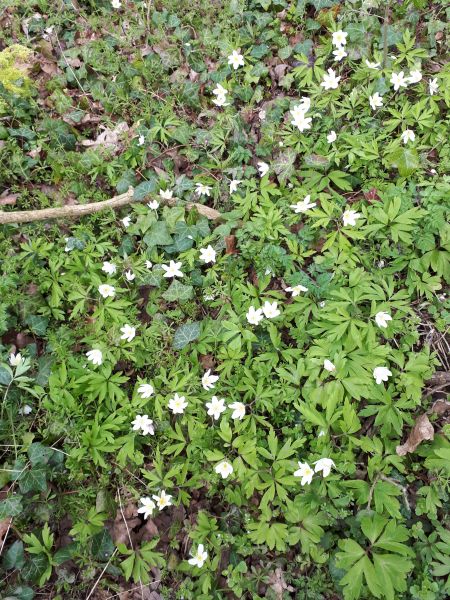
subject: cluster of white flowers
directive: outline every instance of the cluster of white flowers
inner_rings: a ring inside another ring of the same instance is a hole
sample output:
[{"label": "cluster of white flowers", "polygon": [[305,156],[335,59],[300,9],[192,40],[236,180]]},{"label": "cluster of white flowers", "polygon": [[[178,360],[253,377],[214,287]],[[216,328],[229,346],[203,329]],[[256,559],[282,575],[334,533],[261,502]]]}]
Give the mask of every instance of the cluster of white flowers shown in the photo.
[{"label": "cluster of white flowers", "polygon": [[329,458],[322,458],[312,463],[315,465],[314,469],[306,462],[297,461],[299,468],[294,472],[294,476],[301,478],[300,484],[303,486],[307,484],[311,484],[314,474],[322,471],[323,477],[327,477],[330,473],[332,467],[335,467],[335,464],[333,460]]},{"label": "cluster of white flowers", "polygon": [[[204,404],[207,408],[207,414],[213,417],[214,420],[218,420],[223,412],[227,409],[227,407],[225,404],[225,399],[221,398],[220,400],[217,396],[212,396],[211,401]],[[232,418],[235,419],[242,420],[246,413],[246,409],[245,405],[241,402],[234,402],[228,406],[228,408],[233,409]]]},{"label": "cluster of white flowers", "polygon": [[140,501],[142,505],[137,512],[143,514],[143,518],[146,519],[151,516],[156,507],[161,510],[167,507],[172,505],[172,495],[167,494],[165,490],[161,490],[160,494],[153,495],[152,498],[148,497],[142,497]]},{"label": "cluster of white flowers", "polygon": [[278,304],[276,301],[270,302],[266,300],[261,308],[256,308],[252,305],[250,306],[246,316],[248,322],[253,325],[258,325],[265,317],[269,319],[275,318],[281,314],[280,310],[278,308]]},{"label": "cluster of white flowers", "polygon": [[216,88],[213,90],[213,94],[216,96],[214,100],[213,98],[213,103],[218,106],[221,107],[225,106],[229,106],[230,104],[231,103],[227,102],[227,98],[228,90],[224,88],[221,84],[217,84]]},{"label": "cluster of white flowers", "polygon": [[293,118],[291,124],[298,128],[300,132],[311,128],[312,117],[306,117],[306,114],[310,108],[311,102],[308,97],[302,97],[299,104],[295,105],[290,112]]}]

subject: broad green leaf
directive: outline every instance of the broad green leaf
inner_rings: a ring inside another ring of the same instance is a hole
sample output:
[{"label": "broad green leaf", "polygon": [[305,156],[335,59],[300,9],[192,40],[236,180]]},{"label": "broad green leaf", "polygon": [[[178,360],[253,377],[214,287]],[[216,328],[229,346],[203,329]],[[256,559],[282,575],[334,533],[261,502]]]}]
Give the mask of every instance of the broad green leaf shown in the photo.
[{"label": "broad green leaf", "polygon": [[176,351],[182,349],[192,341],[198,338],[200,334],[201,330],[201,322],[192,322],[181,325],[175,332],[173,340],[173,347]]}]

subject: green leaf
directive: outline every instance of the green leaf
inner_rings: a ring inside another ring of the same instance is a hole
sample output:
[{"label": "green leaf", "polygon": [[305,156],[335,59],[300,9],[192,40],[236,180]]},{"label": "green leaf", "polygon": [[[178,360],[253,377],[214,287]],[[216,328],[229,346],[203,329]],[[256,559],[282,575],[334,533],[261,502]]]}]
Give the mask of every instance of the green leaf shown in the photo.
[{"label": "green leaf", "polygon": [[140,201],[149,196],[157,191],[157,182],[156,178],[151,180],[145,181],[141,183],[134,188],[133,196],[133,200]]},{"label": "green leaf", "polygon": [[397,168],[397,169],[402,177],[408,177],[420,167],[419,156],[415,148],[401,147],[388,156],[388,165]]},{"label": "green leaf", "polygon": [[93,536],[92,541],[92,547],[91,545],[92,555],[97,559],[103,561],[107,561],[110,557],[114,551],[114,544],[112,540],[111,536],[108,530],[105,527],[103,530]]},{"label": "green leaf", "polygon": [[171,236],[169,233],[166,223],[162,221],[158,221],[155,223],[153,223],[149,230],[146,234],[143,239],[144,243],[149,247],[158,246],[156,245],[165,246],[170,245],[173,241]]},{"label": "green leaf", "polygon": [[280,153],[272,164],[272,166],[279,179],[280,183],[284,184],[295,172],[295,168],[294,166],[297,154],[293,149],[289,148],[282,153]]},{"label": "green leaf", "polygon": [[10,384],[13,379],[13,372],[9,366],[5,364],[0,364],[0,385],[2,385],[6,386]]},{"label": "green leaf", "polygon": [[25,563],[24,551],[24,547],[22,541],[16,540],[10,547],[6,553],[3,560],[3,566],[6,570],[13,569],[21,569]]},{"label": "green leaf", "polygon": [[2,501],[0,501],[0,520],[2,520],[9,516],[13,517],[18,515],[22,513],[23,509],[22,504],[22,496],[18,495],[14,495],[9,497]]},{"label": "green leaf", "polygon": [[184,303],[193,297],[194,293],[194,289],[192,285],[187,285],[183,284],[177,280],[174,280],[166,291],[162,295],[163,298],[170,302],[174,302],[177,301],[181,303]]},{"label": "green leaf", "polygon": [[[33,581],[35,582],[40,581],[45,582],[41,580],[47,573],[49,566],[48,557],[44,554],[40,554],[36,555],[27,556],[27,560],[21,572],[22,577],[27,581]],[[51,573],[50,569],[50,571],[49,577]]]},{"label": "green leaf", "polygon": [[52,448],[47,447],[38,442],[31,444],[28,450],[28,456],[32,465],[32,466],[41,465],[46,465],[49,461],[55,452]]},{"label": "green leaf", "polygon": [[19,486],[22,493],[27,493],[35,491],[39,491],[43,492],[47,489],[46,470],[41,468],[33,468],[24,472],[19,479]]},{"label": "green leaf", "polygon": [[198,338],[200,334],[201,330],[201,322],[191,322],[180,326],[175,332],[173,340],[173,349],[179,350],[183,348],[192,341]]},{"label": "green leaf", "polygon": [[12,589],[9,593],[12,600],[33,600],[35,594],[33,590],[29,587],[20,585]]}]

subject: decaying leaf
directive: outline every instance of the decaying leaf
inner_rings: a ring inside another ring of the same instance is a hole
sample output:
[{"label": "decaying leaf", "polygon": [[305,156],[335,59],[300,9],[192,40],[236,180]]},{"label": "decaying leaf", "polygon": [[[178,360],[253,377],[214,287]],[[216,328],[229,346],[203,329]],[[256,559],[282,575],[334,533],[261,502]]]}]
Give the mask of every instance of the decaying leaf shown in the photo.
[{"label": "decaying leaf", "polygon": [[414,452],[420,443],[425,440],[433,440],[434,436],[434,429],[426,414],[423,414],[418,417],[414,426],[409,435],[407,440],[403,445],[397,446],[396,451],[398,455],[402,456]]},{"label": "decaying leaf", "polygon": [[450,412],[450,402],[446,400],[438,400],[433,403],[431,410],[432,412],[438,415],[442,415],[448,412]]},{"label": "decaying leaf", "polygon": [[83,146],[92,147],[101,146],[113,149],[117,148],[119,139],[122,134],[129,130],[129,125],[125,122],[121,122],[113,129],[109,129],[107,128],[99,134],[95,140],[84,140],[81,142]]},{"label": "decaying leaf", "polygon": [[274,592],[276,596],[277,600],[282,600],[283,596],[283,591],[286,590],[290,592],[294,592],[294,588],[288,585],[287,584],[284,578],[283,571],[278,566],[269,576],[269,580],[268,582],[270,587]]}]

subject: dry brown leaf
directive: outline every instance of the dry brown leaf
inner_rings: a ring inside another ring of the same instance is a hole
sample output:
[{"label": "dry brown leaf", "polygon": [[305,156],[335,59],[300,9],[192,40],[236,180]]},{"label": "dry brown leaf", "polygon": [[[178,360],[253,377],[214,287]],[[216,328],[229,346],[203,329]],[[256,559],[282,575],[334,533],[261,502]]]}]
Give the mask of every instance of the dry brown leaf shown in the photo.
[{"label": "dry brown leaf", "polygon": [[434,440],[434,429],[428,418],[427,414],[422,414],[417,419],[414,426],[409,435],[407,440],[403,445],[397,446],[396,453],[401,456],[414,452],[421,442],[425,440]]},{"label": "dry brown leaf", "polygon": [[0,196],[0,205],[15,205],[16,201],[19,196],[19,194],[15,193],[17,194],[8,194],[4,196]]},{"label": "dry brown leaf", "polygon": [[113,129],[109,129],[107,128],[99,134],[95,140],[84,140],[81,142],[83,146],[92,147],[101,146],[113,149],[117,149],[119,139],[121,135],[129,130],[129,125],[125,122],[121,122]]},{"label": "dry brown leaf", "polygon": [[0,543],[3,543],[4,538],[7,534],[9,530],[12,521],[12,517],[9,517],[5,519],[0,521]]},{"label": "dry brown leaf", "polygon": [[283,591],[286,590],[290,592],[294,592],[294,588],[288,585],[287,584],[284,578],[283,571],[278,566],[273,572],[269,574],[269,578],[268,582],[269,586],[274,592],[276,596],[277,600],[282,600],[283,596]]},{"label": "dry brown leaf", "polygon": [[431,408],[431,412],[436,413],[434,414],[441,415],[447,413],[445,412],[450,412],[450,402],[445,400],[438,400],[433,403],[433,404]]},{"label": "dry brown leaf", "polygon": [[229,236],[225,236],[226,254],[228,255],[235,254],[237,253],[236,244],[236,236],[234,235],[227,235]]},{"label": "dry brown leaf", "polygon": [[118,509],[112,528],[112,538],[116,544],[122,543],[129,547],[130,541],[130,537],[134,537],[132,530],[136,527],[141,524],[141,520],[138,516],[137,507],[134,503],[130,502],[122,510]]}]

